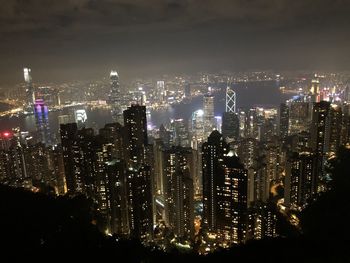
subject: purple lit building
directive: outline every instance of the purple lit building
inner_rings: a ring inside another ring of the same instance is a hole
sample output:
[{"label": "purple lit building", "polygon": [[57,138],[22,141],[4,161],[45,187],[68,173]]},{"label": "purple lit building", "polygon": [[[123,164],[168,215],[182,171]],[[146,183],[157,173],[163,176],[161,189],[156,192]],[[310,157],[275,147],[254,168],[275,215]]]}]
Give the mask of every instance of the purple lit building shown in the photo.
[{"label": "purple lit building", "polygon": [[48,111],[48,107],[47,107],[42,99],[36,99],[35,102],[34,109],[34,113],[35,117],[38,140],[39,141],[45,144],[50,145],[51,143],[51,138],[49,126]]}]

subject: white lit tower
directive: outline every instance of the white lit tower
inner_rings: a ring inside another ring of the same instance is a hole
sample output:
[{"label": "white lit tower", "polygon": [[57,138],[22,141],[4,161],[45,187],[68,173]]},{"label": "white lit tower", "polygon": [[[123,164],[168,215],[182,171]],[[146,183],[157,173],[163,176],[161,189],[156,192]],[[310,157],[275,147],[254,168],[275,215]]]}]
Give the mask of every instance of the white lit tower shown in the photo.
[{"label": "white lit tower", "polygon": [[25,68],[23,69],[24,73],[24,78],[26,85],[26,110],[29,112],[33,112],[34,108],[35,100],[35,94],[33,85],[32,81],[31,70],[30,68]]},{"label": "white lit tower", "polygon": [[236,112],[236,93],[228,83],[226,90],[226,103],[225,112],[223,113],[222,120],[222,133],[224,138],[229,141],[233,140],[237,140],[239,136],[239,128],[240,130],[239,121],[239,117],[237,113]]},{"label": "white lit tower", "polygon": [[236,92],[228,85],[226,89],[226,106],[225,111],[228,112],[236,113]]},{"label": "white lit tower", "polygon": [[114,120],[122,124],[123,124],[123,120],[122,101],[122,96],[120,88],[119,80],[119,76],[117,72],[117,71],[112,70],[110,74],[110,81],[111,87],[109,97],[109,103],[111,106],[112,110],[112,116]]}]

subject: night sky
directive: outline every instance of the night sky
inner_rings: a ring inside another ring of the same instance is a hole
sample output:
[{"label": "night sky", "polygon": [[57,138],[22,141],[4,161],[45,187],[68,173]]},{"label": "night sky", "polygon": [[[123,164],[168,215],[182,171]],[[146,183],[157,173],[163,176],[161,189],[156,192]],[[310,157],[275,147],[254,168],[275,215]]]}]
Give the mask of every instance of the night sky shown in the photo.
[{"label": "night sky", "polygon": [[22,82],[22,67],[32,67],[34,81],[59,81],[89,78],[100,78],[107,75],[111,68],[118,69],[122,79],[140,76],[148,76],[170,72],[196,72],[200,71],[270,69],[327,69],[350,70],[350,1],[346,0],[107,0],[1,0],[0,11],[0,84]]}]

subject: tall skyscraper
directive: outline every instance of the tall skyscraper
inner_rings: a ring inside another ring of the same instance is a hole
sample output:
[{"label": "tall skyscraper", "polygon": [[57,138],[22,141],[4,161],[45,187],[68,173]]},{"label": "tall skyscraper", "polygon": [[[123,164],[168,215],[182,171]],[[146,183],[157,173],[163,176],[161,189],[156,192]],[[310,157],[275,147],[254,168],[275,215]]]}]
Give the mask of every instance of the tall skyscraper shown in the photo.
[{"label": "tall skyscraper", "polygon": [[237,113],[236,112],[236,92],[231,88],[233,87],[227,86],[226,91],[226,105],[225,112]]},{"label": "tall skyscraper", "polygon": [[31,112],[33,112],[34,109],[33,109],[35,102],[35,93],[32,81],[31,70],[30,68],[25,68],[23,69],[24,73],[24,78],[26,85],[26,111]]},{"label": "tall skyscraper", "polygon": [[247,169],[252,168],[255,166],[257,158],[258,152],[258,143],[256,139],[251,138],[248,138],[241,140],[238,145],[238,157],[239,155],[241,161]]},{"label": "tall skyscraper", "polygon": [[224,173],[216,174],[218,182],[216,195],[217,207],[216,218],[217,216],[217,231],[219,239],[223,244],[231,245],[232,244],[239,244],[245,241],[246,237],[247,223],[247,194],[248,184],[247,171],[239,161],[239,158],[235,156],[223,156],[222,167]]},{"label": "tall skyscraper", "polygon": [[70,123],[66,124],[60,124],[60,131],[63,157],[65,174],[66,177],[67,191],[71,193],[81,192],[83,191],[82,186],[82,180],[78,165],[79,159],[79,149],[77,143],[77,135],[78,129],[76,123]]},{"label": "tall skyscraper", "polygon": [[280,105],[279,114],[279,135],[283,141],[287,138],[289,129],[289,108],[285,103],[281,103]]},{"label": "tall skyscraper", "polygon": [[164,81],[157,81],[157,95],[158,99],[161,103],[165,101],[166,98],[165,83]]},{"label": "tall skyscraper", "polygon": [[327,136],[327,131],[329,128],[330,122],[329,124],[329,119],[330,103],[325,101],[320,101],[322,102],[315,103],[313,109],[312,122],[310,130],[311,132],[311,143],[310,145],[313,151],[316,155],[316,161],[317,163],[315,168],[316,170],[317,177],[320,183],[319,187],[319,191],[324,191],[322,184],[324,180],[324,166],[326,158],[326,148],[328,143]]},{"label": "tall skyscraper", "polygon": [[111,160],[113,161],[108,161],[103,164],[101,163],[100,171],[96,177],[96,189],[97,193],[96,197],[100,213],[104,216],[105,220],[106,232],[119,235],[120,236],[127,236],[129,233],[129,228],[127,219],[128,215],[126,192],[126,174],[125,163],[121,160]]},{"label": "tall skyscraper", "polygon": [[51,143],[51,137],[49,125],[48,114],[48,107],[47,107],[42,99],[36,99],[35,102],[34,111],[36,124],[36,128],[38,135],[38,139],[41,143],[50,145]]},{"label": "tall skyscraper", "polygon": [[214,96],[210,94],[206,94],[203,98],[203,103],[204,123],[204,131],[205,137],[208,137],[214,129],[215,128],[214,109]]},{"label": "tall skyscraper", "polygon": [[193,112],[191,120],[191,136],[192,134],[191,146],[192,148],[197,149],[199,144],[201,144],[204,140],[205,136],[204,129],[204,113],[201,109],[194,112]]},{"label": "tall skyscraper", "polygon": [[332,103],[330,108],[329,115],[329,125],[327,125],[326,132],[326,146],[325,150],[328,157],[334,156],[338,150],[341,142],[341,135],[342,127],[343,123],[342,122],[343,116],[341,107],[337,105],[333,104]]},{"label": "tall skyscraper", "polygon": [[123,124],[123,119],[122,102],[123,104],[119,80],[119,76],[117,72],[117,71],[112,70],[110,73],[110,83],[111,87],[109,95],[109,104],[111,105],[112,111],[112,116],[114,120],[122,124]]},{"label": "tall skyscraper", "polygon": [[223,160],[224,155],[228,153],[229,149],[228,145],[223,138],[221,134],[217,131],[213,131],[210,135],[207,142],[204,143],[202,147],[202,161],[203,183],[203,224],[206,229],[211,232],[216,232],[217,228],[217,214],[218,208],[217,191],[219,184],[219,180],[223,178],[223,171],[222,164],[220,160]]},{"label": "tall skyscraper", "polygon": [[311,96],[312,102],[319,102],[321,101],[320,96],[320,83],[319,78],[316,73],[314,76],[314,77],[311,82],[310,94]]},{"label": "tall skyscraper", "polygon": [[142,166],[137,170],[130,168],[127,175],[127,187],[128,209],[129,226],[131,234],[131,237],[137,238],[145,243],[151,241],[153,234],[153,207],[151,177],[151,168],[148,166]]},{"label": "tall skyscraper", "polygon": [[171,149],[163,151],[164,175],[163,173],[165,204],[165,215],[166,213],[165,222],[173,229],[175,236],[182,238],[192,238],[194,234],[194,206],[193,201],[194,197],[193,186],[193,175],[190,174],[191,168],[192,151],[190,148],[172,147]]},{"label": "tall skyscraper", "polygon": [[64,167],[63,156],[62,152],[62,148],[59,144],[59,146],[55,146],[50,153],[51,155],[50,159],[52,160],[52,163],[51,163],[54,176],[56,182],[55,187],[56,192],[58,195],[62,195],[66,194],[67,190],[65,174]]},{"label": "tall skyscraper", "polygon": [[144,163],[145,163],[145,155],[146,147],[148,144],[147,131],[146,108],[145,106],[133,105],[124,111],[124,120],[126,140],[126,144],[127,158],[130,166],[136,167]]}]

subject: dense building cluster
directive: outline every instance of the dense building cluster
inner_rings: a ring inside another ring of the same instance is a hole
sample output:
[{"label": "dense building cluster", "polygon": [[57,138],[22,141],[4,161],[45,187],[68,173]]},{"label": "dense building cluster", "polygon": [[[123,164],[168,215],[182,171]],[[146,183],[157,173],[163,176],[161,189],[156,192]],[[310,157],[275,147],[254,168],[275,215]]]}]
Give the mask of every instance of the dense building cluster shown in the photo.
[{"label": "dense building cluster", "polygon": [[[0,134],[0,181],[5,184],[53,194],[74,196],[82,194],[94,201],[94,208],[99,215],[97,225],[107,234],[140,239],[145,244],[155,244],[165,249],[174,244],[184,247],[192,247],[199,242],[198,252],[205,253],[219,248],[243,243],[247,240],[278,236],[277,214],[281,213],[293,223],[298,224],[293,212],[302,211],[319,193],[328,190],[327,161],[335,156],[340,146],[348,144],[350,137],[350,111],[346,91],[339,100],[335,91],[321,89],[319,78],[313,79],[310,88],[275,108],[256,107],[245,109],[237,107],[234,84],[229,83],[225,91],[225,110],[219,123],[214,115],[214,91],[209,87],[203,97],[203,108],[193,112],[190,120],[174,119],[149,133],[145,100],[135,102],[125,108],[125,102],[121,102],[119,78],[118,73],[112,70],[110,92],[108,100],[115,122],[107,124],[97,132],[84,126],[84,112],[80,112],[74,123],[69,116],[60,115],[59,144],[52,144],[47,117],[48,110],[43,99],[34,99],[29,68],[25,73],[27,86],[28,108],[32,107],[36,121],[37,133],[34,137],[18,130]],[[157,95],[160,101],[166,100],[167,92],[164,81],[157,81]],[[191,96],[190,85],[185,85],[185,97]]]}]

